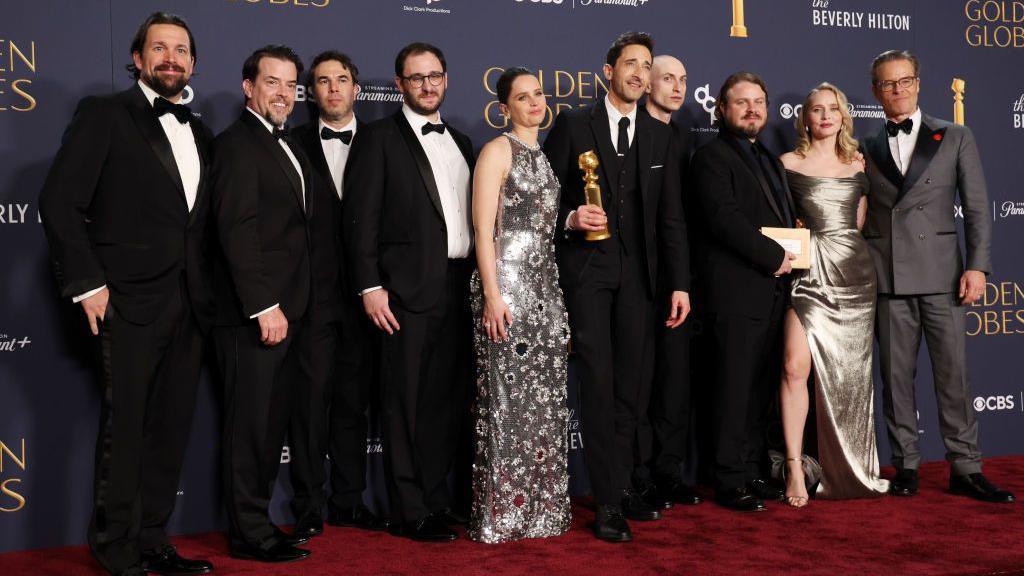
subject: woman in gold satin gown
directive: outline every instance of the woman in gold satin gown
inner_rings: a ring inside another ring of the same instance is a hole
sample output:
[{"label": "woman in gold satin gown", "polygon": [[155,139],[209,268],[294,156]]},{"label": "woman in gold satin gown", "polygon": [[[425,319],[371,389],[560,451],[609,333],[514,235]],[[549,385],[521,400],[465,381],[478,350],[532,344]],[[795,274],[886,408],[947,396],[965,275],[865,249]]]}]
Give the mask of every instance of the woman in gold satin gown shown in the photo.
[{"label": "woman in gold satin gown", "polygon": [[785,318],[784,366],[780,394],[786,449],[786,502],[800,508],[809,502],[802,469],[802,441],[808,410],[808,376],[814,372],[818,449],[822,472],[815,497],[836,499],[885,495],[889,482],[880,478],[873,413],[872,342],[876,300],[876,278],[868,248],[860,233],[866,213],[868,185],[862,156],[858,153],[845,95],[836,87],[824,82],[809,93],[797,118],[798,140],[796,149],[780,158],[785,166],[799,222],[811,230],[811,269],[794,274],[790,307]]}]

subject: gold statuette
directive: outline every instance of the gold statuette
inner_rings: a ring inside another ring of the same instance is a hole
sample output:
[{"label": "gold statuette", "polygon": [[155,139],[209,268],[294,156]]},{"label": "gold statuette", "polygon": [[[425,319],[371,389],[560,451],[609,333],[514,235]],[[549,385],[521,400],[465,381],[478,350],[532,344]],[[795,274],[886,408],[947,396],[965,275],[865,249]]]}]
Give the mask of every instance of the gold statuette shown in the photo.
[{"label": "gold statuette", "polygon": [[954,123],[961,125],[964,125],[965,121],[965,116],[964,95],[966,84],[965,80],[954,77],[951,88],[954,93]]},{"label": "gold statuette", "polygon": [[[595,205],[603,210],[600,187],[597,182],[598,178],[595,171],[599,166],[599,161],[597,156],[592,150],[580,154],[578,160],[579,168],[584,172],[583,179],[585,183],[584,190],[587,205]],[[586,240],[591,241],[597,241],[607,239],[611,236],[606,226],[603,230],[595,231],[586,231],[585,236]]]},{"label": "gold statuette", "polygon": [[730,37],[743,38],[748,37],[747,30],[744,20],[744,9],[743,0],[732,0],[732,9],[733,23],[730,30]]}]

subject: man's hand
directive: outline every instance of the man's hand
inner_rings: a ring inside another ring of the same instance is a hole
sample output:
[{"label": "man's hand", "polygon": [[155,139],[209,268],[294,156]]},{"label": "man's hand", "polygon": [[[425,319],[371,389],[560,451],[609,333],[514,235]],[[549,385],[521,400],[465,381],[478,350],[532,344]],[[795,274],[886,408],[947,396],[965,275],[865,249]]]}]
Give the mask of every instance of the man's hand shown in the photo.
[{"label": "man's hand", "polygon": [[384,289],[380,289],[365,293],[362,297],[365,311],[367,315],[379,329],[391,335],[400,328],[399,324],[389,308],[388,299],[389,301],[388,292]]},{"label": "man's hand", "polygon": [[79,301],[86,315],[91,331],[93,335],[98,335],[99,331],[99,326],[104,319],[109,299],[109,289],[105,287],[101,290],[92,296]]},{"label": "man's hand", "polygon": [[796,255],[788,251],[785,251],[784,259],[780,267],[774,274],[774,276],[778,277],[784,274],[789,274],[792,270],[792,261],[798,257]]},{"label": "man's hand", "polygon": [[585,204],[578,207],[570,219],[570,226],[573,230],[588,231],[601,231],[606,229],[607,223],[607,217],[605,211],[597,205]]},{"label": "man's hand", "polygon": [[684,291],[673,291],[671,295],[670,312],[669,316],[664,325],[671,329],[675,329],[684,322],[691,310],[691,307],[688,293]]},{"label": "man's hand", "polygon": [[981,299],[985,289],[986,281],[984,273],[976,270],[966,270],[962,275],[960,282],[959,295],[962,305],[970,305]]},{"label": "man's hand", "polygon": [[279,307],[256,317],[260,328],[261,342],[268,346],[273,346],[279,343],[287,337],[288,321]]}]

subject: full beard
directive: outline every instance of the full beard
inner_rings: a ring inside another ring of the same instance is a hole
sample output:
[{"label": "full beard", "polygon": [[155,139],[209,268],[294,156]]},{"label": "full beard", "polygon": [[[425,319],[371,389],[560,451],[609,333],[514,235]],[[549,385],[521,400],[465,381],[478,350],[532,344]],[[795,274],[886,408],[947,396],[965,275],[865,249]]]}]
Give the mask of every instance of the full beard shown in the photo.
[{"label": "full beard", "polygon": [[175,97],[183,91],[189,79],[183,74],[177,76],[172,78],[162,78],[158,75],[143,74],[141,78],[148,86],[161,96],[168,99]]}]

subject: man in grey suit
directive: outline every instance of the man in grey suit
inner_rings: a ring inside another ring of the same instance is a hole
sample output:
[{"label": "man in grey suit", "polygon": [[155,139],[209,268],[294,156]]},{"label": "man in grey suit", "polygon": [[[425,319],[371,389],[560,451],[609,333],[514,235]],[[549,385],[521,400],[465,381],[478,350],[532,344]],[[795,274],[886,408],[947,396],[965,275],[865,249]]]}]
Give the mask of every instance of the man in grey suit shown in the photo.
[{"label": "man in grey suit", "polygon": [[[910,52],[890,50],[879,55],[872,63],[872,89],[888,120],[880,133],[865,140],[871,189],[867,221],[863,231],[876,267],[879,291],[876,326],[879,347],[885,417],[897,475],[891,487],[894,495],[907,496],[917,494],[920,457],[914,386],[915,367],[923,333],[932,362],[941,433],[951,467],[950,491],[988,502],[1012,503],[1015,496],[992,485],[982,474],[977,425],[973,412],[965,363],[965,307],[980,299],[990,270],[991,222],[987,215],[988,200],[981,161],[970,129],[924,115],[918,107],[919,63]],[[962,256],[953,216],[956,197],[962,205],[966,240],[966,263]]]}]

